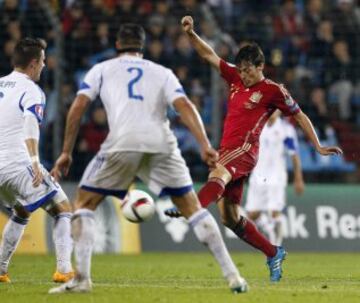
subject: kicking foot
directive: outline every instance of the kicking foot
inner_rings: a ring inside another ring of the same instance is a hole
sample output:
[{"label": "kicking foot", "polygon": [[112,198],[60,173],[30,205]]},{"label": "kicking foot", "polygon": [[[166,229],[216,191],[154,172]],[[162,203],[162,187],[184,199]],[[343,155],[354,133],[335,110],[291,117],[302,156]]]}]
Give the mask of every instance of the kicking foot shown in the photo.
[{"label": "kicking foot", "polygon": [[92,288],[92,283],[90,279],[86,279],[80,280],[74,278],[66,283],[65,283],[58,287],[52,288],[50,289],[48,293],[50,294],[71,293],[82,293],[91,292]]},{"label": "kicking foot", "polygon": [[277,247],[277,252],[275,256],[267,259],[267,264],[269,268],[270,272],[270,281],[273,282],[279,282],[282,276],[282,263],[285,259],[287,253],[283,247]]}]

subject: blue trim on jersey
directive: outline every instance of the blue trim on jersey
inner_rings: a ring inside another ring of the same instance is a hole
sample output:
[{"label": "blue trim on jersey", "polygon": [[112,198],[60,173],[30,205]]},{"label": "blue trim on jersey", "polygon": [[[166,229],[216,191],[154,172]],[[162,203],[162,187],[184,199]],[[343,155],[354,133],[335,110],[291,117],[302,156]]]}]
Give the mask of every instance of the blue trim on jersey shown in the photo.
[{"label": "blue trim on jersey", "polygon": [[19,107],[22,112],[24,112],[24,109],[21,103],[26,93],[25,91],[21,97],[20,96],[19,103]]},{"label": "blue trim on jersey", "polygon": [[185,89],[184,91],[183,87],[181,87],[177,89],[176,88],[175,92],[180,93],[186,94],[185,93]]},{"label": "blue trim on jersey", "polygon": [[296,151],[295,143],[294,139],[290,137],[286,137],[284,141],[285,147],[290,150],[295,151]]},{"label": "blue trim on jersey", "polygon": [[41,123],[43,119],[44,109],[44,104],[35,104],[28,108],[27,109],[27,110],[34,114],[39,124],[40,123]]},{"label": "blue trim on jersey", "polygon": [[82,82],[79,87],[79,90],[85,89],[89,89],[90,87],[86,82]]},{"label": "blue trim on jersey", "polygon": [[49,200],[53,198],[57,193],[58,191],[56,190],[54,190],[52,191],[40,199],[38,201],[28,205],[24,206],[24,207],[27,211],[32,212],[40,207],[44,204]]},{"label": "blue trim on jersey", "polygon": [[106,196],[108,195],[117,197],[121,199],[122,199],[126,196],[127,192],[127,190],[114,190],[99,188],[92,187],[84,185],[83,185],[79,187],[83,189],[85,189],[84,190],[101,194]]},{"label": "blue trim on jersey", "polygon": [[194,189],[192,184],[190,185],[178,188],[174,188],[166,187],[162,189],[159,195],[159,197],[168,196],[175,196],[177,197],[182,196],[187,193]]}]

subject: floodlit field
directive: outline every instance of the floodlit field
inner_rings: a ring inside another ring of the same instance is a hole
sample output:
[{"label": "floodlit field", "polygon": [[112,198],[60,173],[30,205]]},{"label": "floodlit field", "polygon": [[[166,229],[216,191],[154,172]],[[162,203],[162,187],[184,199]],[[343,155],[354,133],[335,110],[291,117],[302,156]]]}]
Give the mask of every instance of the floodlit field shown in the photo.
[{"label": "floodlit field", "polygon": [[54,258],[50,256],[15,256],[10,271],[12,284],[0,284],[0,302],[67,302],[127,302],[164,302],[179,303],[186,302],[193,303],[204,302],[208,303],[235,302],[267,302],[314,302],[318,303],[341,302],[360,302],[360,254],[310,254],[290,253],[284,267],[286,273],[281,283],[273,285],[268,282],[268,271],[264,264],[264,258],[259,254],[233,254],[236,263],[250,284],[250,292],[246,294],[234,295],[230,293],[225,282],[220,276],[220,272],[217,266],[210,256],[206,254],[190,254],[158,253],[156,254],[144,254],[137,256],[126,256],[114,255],[96,256],[93,261],[93,273],[94,291],[90,294],[77,294],[57,295],[48,295],[47,290],[54,285],[51,281],[54,263]]}]

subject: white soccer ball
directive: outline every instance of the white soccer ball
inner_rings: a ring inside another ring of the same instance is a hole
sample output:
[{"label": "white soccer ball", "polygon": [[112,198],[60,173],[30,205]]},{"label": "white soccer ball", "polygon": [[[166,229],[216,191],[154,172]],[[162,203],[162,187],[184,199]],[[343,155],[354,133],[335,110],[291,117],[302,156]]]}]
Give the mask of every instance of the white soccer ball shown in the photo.
[{"label": "white soccer ball", "polygon": [[139,223],[150,220],[153,216],[155,212],[155,204],[153,198],[147,193],[141,190],[132,190],[128,193],[123,202],[121,206],[124,217],[131,222],[135,223]]}]

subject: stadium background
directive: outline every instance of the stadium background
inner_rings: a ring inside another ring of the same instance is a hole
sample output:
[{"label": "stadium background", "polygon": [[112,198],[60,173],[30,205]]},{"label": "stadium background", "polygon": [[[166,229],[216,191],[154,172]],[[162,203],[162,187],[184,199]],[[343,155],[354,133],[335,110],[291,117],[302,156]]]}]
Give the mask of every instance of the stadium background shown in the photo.
[{"label": "stadium background", "polygon": [[[11,72],[10,57],[15,44],[21,37],[30,36],[45,38],[48,43],[46,66],[40,84],[48,97],[41,137],[41,159],[49,170],[61,150],[64,122],[67,111],[75,95],[77,87],[87,70],[94,64],[117,55],[114,46],[115,33],[120,23],[135,22],[142,24],[147,32],[146,58],[172,68],[181,81],[188,95],[198,108],[214,145],[219,143],[223,118],[226,111],[227,88],[216,73],[200,60],[181,31],[179,21],[183,15],[190,14],[195,18],[196,30],[225,59],[231,62],[238,48],[248,40],[256,40],[264,50],[266,58],[266,76],[285,85],[314,123],[323,144],[339,144],[344,150],[344,157],[322,157],[316,154],[302,133],[298,130],[300,155],[302,160],[307,188],[303,197],[296,198],[289,189],[289,207],[286,212],[289,222],[297,218],[293,212],[305,214],[310,236],[302,239],[301,221],[295,232],[288,226],[289,238],[286,243],[292,248],[303,250],[355,250],[359,248],[360,226],[359,195],[360,164],[360,81],[359,77],[360,51],[360,0],[260,0],[256,1],[206,0],[153,1],[147,0],[95,0],[81,1],[1,0],[0,5],[1,40],[0,59],[0,76]],[[170,201],[163,201],[159,204],[158,215],[152,222],[139,227],[122,220],[119,226],[114,220],[113,231],[107,231],[119,240],[108,249],[98,249],[104,251],[138,252],[142,249],[147,250],[200,249],[185,232],[186,226],[179,221],[170,224],[161,215],[161,211]],[[74,164],[66,188],[70,196],[86,165],[98,149],[107,132],[106,115],[98,100],[92,105],[83,122],[74,155]],[[171,109],[169,115],[182,152],[190,168],[195,181],[204,182],[208,170],[201,162],[196,142]],[[51,220],[40,210],[33,217],[20,247],[19,252],[43,252],[51,250]],[[118,203],[110,200],[104,213],[118,213]],[[245,249],[234,241],[227,237],[228,244],[235,249]],[[0,214],[0,229],[4,224],[7,214]],[[183,230],[183,243],[180,234],[172,235],[172,230]],[[159,234],[158,241],[149,241],[154,234]],[[325,220],[325,227],[319,226],[321,217]]]}]

